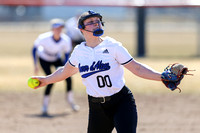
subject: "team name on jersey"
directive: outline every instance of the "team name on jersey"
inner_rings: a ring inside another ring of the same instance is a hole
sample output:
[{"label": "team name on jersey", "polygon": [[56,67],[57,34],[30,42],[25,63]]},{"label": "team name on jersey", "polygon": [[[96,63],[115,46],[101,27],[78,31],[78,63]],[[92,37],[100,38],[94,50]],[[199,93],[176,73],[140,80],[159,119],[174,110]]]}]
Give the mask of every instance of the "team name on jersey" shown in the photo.
[{"label": "team name on jersey", "polygon": [[80,74],[82,72],[89,72],[87,73],[82,75],[82,78],[87,78],[87,77],[99,72],[106,71],[110,69],[110,64],[108,63],[102,63],[102,60],[96,62],[95,60],[92,64],[93,65],[88,66],[90,65],[84,65],[82,66],[79,62],[78,68],[79,66],[79,70]]}]

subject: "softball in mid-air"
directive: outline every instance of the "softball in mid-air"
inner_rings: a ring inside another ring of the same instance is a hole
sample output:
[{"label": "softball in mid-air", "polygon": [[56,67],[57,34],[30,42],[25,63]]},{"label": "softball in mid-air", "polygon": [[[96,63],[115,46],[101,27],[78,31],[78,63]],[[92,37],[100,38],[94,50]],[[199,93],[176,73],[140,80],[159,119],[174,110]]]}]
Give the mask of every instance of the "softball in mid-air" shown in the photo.
[{"label": "softball in mid-air", "polygon": [[29,78],[28,81],[28,85],[30,88],[34,88],[38,86],[39,86],[40,82],[39,80],[31,78]]}]

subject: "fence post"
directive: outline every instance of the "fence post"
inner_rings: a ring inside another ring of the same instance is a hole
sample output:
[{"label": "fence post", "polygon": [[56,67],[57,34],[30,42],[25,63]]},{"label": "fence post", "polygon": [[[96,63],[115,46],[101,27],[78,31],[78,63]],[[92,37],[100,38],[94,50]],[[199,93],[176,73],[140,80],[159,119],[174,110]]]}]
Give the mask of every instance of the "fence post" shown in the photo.
[{"label": "fence post", "polygon": [[137,10],[137,30],[138,28],[137,33],[137,56],[140,57],[145,57],[146,52],[145,49],[145,30],[146,14],[146,8],[144,7],[138,7]]}]

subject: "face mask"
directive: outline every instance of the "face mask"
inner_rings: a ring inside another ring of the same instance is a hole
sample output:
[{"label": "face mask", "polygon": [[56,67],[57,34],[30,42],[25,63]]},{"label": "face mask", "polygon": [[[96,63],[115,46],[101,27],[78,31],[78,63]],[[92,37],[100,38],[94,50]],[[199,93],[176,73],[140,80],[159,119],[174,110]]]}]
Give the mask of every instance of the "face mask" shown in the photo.
[{"label": "face mask", "polygon": [[97,29],[93,31],[93,35],[96,36],[102,36],[104,34],[104,30],[102,29]]}]

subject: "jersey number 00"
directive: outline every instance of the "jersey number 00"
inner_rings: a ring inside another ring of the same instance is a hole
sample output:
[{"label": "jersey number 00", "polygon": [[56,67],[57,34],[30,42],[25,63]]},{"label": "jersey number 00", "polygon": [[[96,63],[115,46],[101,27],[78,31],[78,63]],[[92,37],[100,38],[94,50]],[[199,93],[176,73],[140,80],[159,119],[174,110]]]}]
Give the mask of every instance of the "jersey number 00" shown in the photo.
[{"label": "jersey number 00", "polygon": [[97,82],[99,87],[102,88],[106,86],[108,87],[112,87],[112,85],[109,75],[105,75],[104,77],[99,75],[98,77],[97,75]]}]

